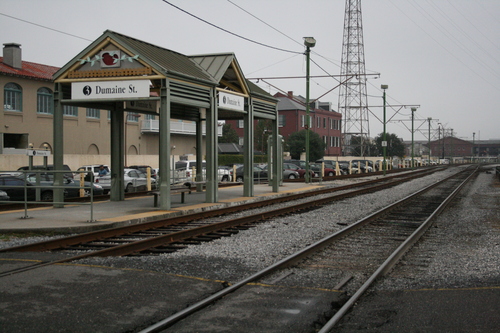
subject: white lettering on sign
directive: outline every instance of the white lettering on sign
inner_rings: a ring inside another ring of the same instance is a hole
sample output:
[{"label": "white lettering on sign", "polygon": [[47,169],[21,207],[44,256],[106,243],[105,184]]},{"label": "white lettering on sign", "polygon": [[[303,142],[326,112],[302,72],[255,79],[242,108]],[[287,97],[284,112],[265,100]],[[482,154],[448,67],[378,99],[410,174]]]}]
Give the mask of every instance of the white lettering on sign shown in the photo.
[{"label": "white lettering on sign", "polygon": [[71,99],[112,99],[149,97],[149,80],[132,80],[128,81],[111,81],[89,82],[72,82],[72,90]]}]

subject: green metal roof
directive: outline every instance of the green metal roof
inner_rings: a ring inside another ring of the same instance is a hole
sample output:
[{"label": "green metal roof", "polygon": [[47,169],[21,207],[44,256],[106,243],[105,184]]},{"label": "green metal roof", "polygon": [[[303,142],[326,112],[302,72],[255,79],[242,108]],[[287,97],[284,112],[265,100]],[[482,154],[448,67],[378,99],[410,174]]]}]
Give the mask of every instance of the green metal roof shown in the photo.
[{"label": "green metal roof", "polygon": [[63,74],[75,62],[93,49],[108,37],[120,44],[125,48],[138,55],[141,60],[146,62],[153,68],[165,75],[172,74],[179,74],[214,84],[218,84],[207,72],[185,55],[124,35],[107,29],[99,38],[92,43],[84,50],[69,62],[54,75],[54,79]]}]

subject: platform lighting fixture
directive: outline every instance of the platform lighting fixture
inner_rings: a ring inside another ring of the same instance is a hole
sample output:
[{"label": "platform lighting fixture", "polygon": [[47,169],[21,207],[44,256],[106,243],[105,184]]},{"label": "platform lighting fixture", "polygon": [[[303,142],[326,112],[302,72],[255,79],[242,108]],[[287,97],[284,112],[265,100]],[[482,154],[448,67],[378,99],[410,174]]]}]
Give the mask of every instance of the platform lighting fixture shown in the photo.
[{"label": "platform lighting fixture", "polygon": [[411,163],[411,169],[414,170],[414,113],[416,110],[416,108],[411,108],[412,115],[411,113],[412,119],[412,128],[411,133],[412,131],[412,146]]},{"label": "platform lighting fixture", "polygon": [[311,181],[309,161],[310,159],[310,149],[309,145],[310,133],[310,122],[309,97],[310,75],[310,48],[314,47],[317,41],[312,37],[304,37],[304,44],[306,47],[306,97],[306,141],[305,145],[306,153],[306,167],[305,180],[307,184]]},{"label": "platform lighting fixture", "polygon": [[383,157],[383,174],[385,177],[387,168],[386,159],[387,148],[386,127],[386,89],[388,89],[388,85],[381,85],[381,89],[383,89],[383,137],[382,141]]}]

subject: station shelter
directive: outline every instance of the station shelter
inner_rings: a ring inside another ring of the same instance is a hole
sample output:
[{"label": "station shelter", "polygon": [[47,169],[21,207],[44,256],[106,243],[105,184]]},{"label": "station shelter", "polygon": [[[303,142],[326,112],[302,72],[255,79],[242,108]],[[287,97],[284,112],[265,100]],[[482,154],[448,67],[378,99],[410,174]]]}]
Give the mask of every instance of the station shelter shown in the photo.
[{"label": "station shelter", "polygon": [[[160,170],[159,209],[171,209],[171,167],[170,163],[171,147],[170,119],[196,121],[196,146],[203,147],[202,124],[205,121],[205,157],[200,149],[196,149],[197,171],[197,181],[202,179],[201,160],[206,159],[206,202],[213,203],[218,202],[218,140],[217,131],[218,121],[232,119],[243,120],[245,129],[244,144],[244,173],[243,196],[253,196],[254,119],[266,119],[272,122],[272,162],[283,159],[278,153],[278,123],[277,100],[269,94],[245,78],[234,54],[228,53],[187,56],[113,31],[107,30],[98,38],[54,74],[55,87],[54,98],[54,165],[56,170],[62,170],[64,135],[72,135],[63,133],[63,106],[67,105],[105,110],[110,110],[111,180],[110,201],[124,201],[124,118],[127,111],[156,115],[159,119],[159,166]],[[271,163],[271,184],[273,192],[279,192],[279,163]],[[58,189],[54,196],[54,202],[63,202],[63,191]],[[56,174],[55,185],[62,185],[62,174]]]}]

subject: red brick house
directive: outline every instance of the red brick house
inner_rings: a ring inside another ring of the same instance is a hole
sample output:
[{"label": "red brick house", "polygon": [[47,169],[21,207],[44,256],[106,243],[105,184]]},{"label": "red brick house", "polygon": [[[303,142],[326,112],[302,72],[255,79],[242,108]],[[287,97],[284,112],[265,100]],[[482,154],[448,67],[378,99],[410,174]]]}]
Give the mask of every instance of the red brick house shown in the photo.
[{"label": "red brick house", "polygon": [[[311,130],[316,133],[322,138],[326,145],[325,156],[341,156],[341,114],[331,109],[331,103],[315,101],[310,105]],[[273,96],[279,100],[277,107],[278,109],[278,122],[279,132],[283,137],[286,140],[291,134],[305,129],[306,119],[306,114],[305,99],[301,96],[294,96],[292,91],[287,94],[278,93]],[[230,124],[236,131],[242,142],[243,134],[243,121],[233,120],[227,120],[226,123]],[[256,138],[257,142],[262,142],[261,138]],[[256,149],[259,149],[260,145],[256,145]]]}]

